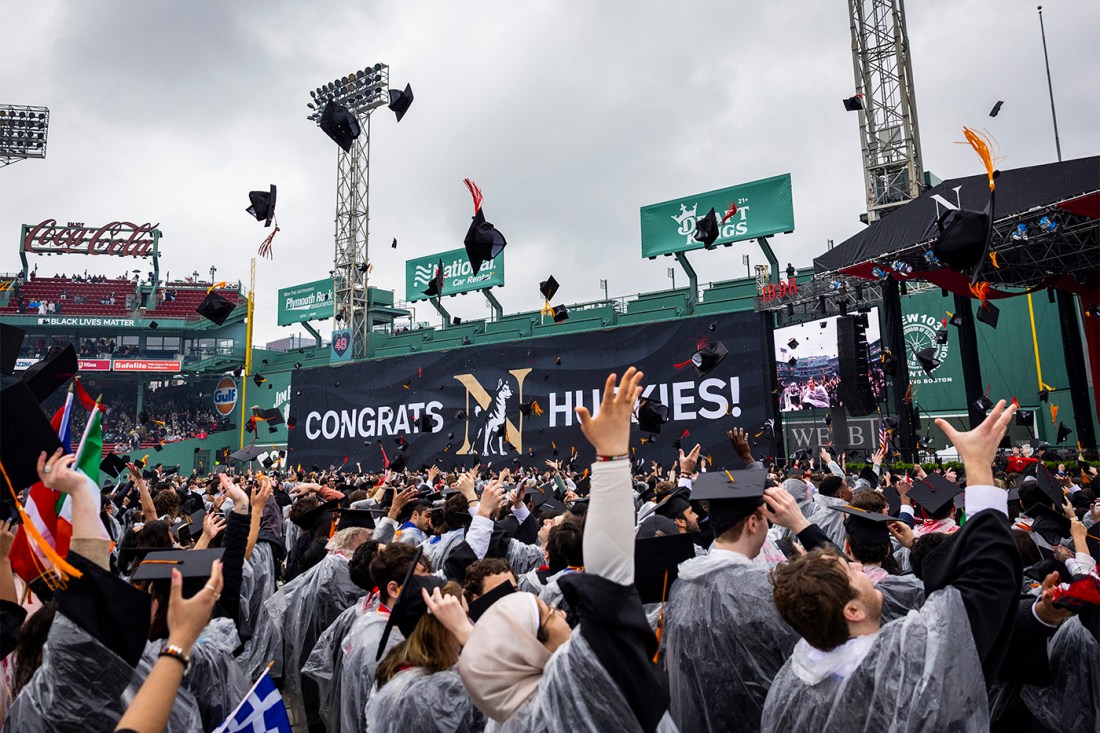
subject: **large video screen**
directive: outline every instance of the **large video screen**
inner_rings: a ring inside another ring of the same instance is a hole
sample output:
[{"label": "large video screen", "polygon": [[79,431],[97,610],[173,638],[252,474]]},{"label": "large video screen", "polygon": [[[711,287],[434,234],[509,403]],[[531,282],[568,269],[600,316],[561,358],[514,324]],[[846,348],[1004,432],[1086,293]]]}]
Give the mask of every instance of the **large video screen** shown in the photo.
[{"label": "large video screen", "polygon": [[[840,381],[837,321],[840,315],[776,329],[774,335],[777,374],[780,387],[779,403],[781,412],[836,408],[840,403],[838,397]],[[870,376],[876,403],[885,400],[885,378],[879,365],[882,348],[877,307],[867,313],[866,333],[869,349]]]}]

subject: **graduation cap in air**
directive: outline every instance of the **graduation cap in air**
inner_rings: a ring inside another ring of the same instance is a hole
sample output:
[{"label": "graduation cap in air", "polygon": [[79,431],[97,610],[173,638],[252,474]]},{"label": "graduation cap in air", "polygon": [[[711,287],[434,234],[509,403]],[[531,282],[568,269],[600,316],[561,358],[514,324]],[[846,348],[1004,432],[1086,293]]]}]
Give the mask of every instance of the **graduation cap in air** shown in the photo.
[{"label": "graduation cap in air", "polygon": [[257,458],[260,454],[264,452],[262,448],[254,444],[250,444],[242,449],[232,453],[228,457],[231,459],[243,461],[251,461]]},{"label": "graduation cap in air", "polygon": [[118,478],[126,468],[126,462],[125,457],[110,452],[100,463],[100,470],[108,476],[112,478]]},{"label": "graduation cap in air", "polygon": [[987,204],[983,210],[951,209],[944,212],[935,222],[939,235],[932,247],[933,253],[946,267],[971,275],[971,284],[975,284],[980,274],[982,265],[986,258],[992,237],[993,230],[995,190],[993,165],[987,142],[970,129],[963,128],[968,141],[985,163],[988,175],[990,194]]},{"label": "graduation cap in air", "polygon": [[51,347],[44,358],[29,367],[23,374],[21,382],[26,385],[38,403],[42,403],[78,372],[78,362],[75,350],[71,343],[63,347]]},{"label": "graduation cap in air", "polygon": [[942,364],[941,360],[935,357],[935,349],[930,347],[915,352],[915,356],[925,373],[929,375]]},{"label": "graduation cap in air", "polygon": [[694,541],[692,535],[676,533],[662,536],[636,540],[634,550],[635,584],[642,603],[660,603],[666,600],[672,584],[678,576],[678,567],[680,563],[694,557]]},{"label": "graduation cap in air", "polygon": [[5,323],[0,323],[0,374],[13,375],[17,362],[20,349],[25,336],[25,330]]},{"label": "graduation cap in air", "polygon": [[1061,421],[1059,421],[1056,440],[1056,444],[1061,445],[1065,440],[1073,431]]},{"label": "graduation cap in air", "polygon": [[861,93],[856,95],[842,100],[845,110],[849,112],[862,110],[864,107],[862,99],[863,95]]},{"label": "graduation cap in air", "polygon": [[528,417],[533,411],[537,416],[541,416],[543,412],[542,408],[536,400],[532,400],[525,403],[520,403],[518,407],[521,414]]},{"label": "graduation cap in air", "polygon": [[992,108],[988,115],[991,117],[997,117],[1004,103],[1003,100],[998,100]]},{"label": "graduation cap in air", "polygon": [[391,459],[389,467],[391,471],[402,471],[407,467],[408,461],[408,456],[404,453],[398,453],[395,457]]},{"label": "graduation cap in air", "polygon": [[726,357],[728,352],[725,346],[720,342],[708,342],[700,347],[691,358],[691,362],[696,371],[698,377],[703,377],[720,364]]},{"label": "graduation cap in air", "polygon": [[217,325],[223,325],[235,308],[235,304],[211,289],[196,309],[196,312]]},{"label": "graduation cap in air", "polygon": [[286,420],[286,424],[288,429],[294,429],[297,423],[297,419],[293,416],[289,416]]},{"label": "graduation cap in air", "polygon": [[[23,382],[16,382],[0,391],[0,459],[13,488],[17,492],[36,483],[39,479],[37,472],[37,460],[42,450],[51,456],[61,445],[57,434],[46,417],[29,386]],[[5,486],[0,494],[0,501],[4,503],[3,519],[11,515],[6,508],[11,499],[10,493]]]},{"label": "graduation cap in air", "polygon": [[337,508],[332,511],[338,520],[338,530],[359,527],[370,529],[374,529],[376,525],[375,523],[374,514],[383,510]]},{"label": "graduation cap in air", "polygon": [[360,134],[360,126],[358,120],[347,108],[330,100],[323,110],[319,125],[323,132],[346,152],[350,152],[352,143]]},{"label": "graduation cap in air", "polygon": [[252,378],[254,383],[258,387],[267,381],[263,375],[259,373],[255,373]]},{"label": "graduation cap in air", "polygon": [[978,320],[990,326],[991,328],[996,329],[999,321],[999,308],[989,301],[981,303],[976,313],[976,316]]},{"label": "graduation cap in air", "polygon": [[1049,397],[1051,389],[1044,385],[1039,391],[1038,395],[1040,401],[1045,403],[1049,402]]},{"label": "graduation cap in air", "polygon": [[428,287],[422,292],[429,297],[441,297],[443,293],[444,281],[445,281],[444,270],[442,260],[440,260],[432,280],[428,283]]},{"label": "graduation cap in air", "polygon": [[470,618],[474,623],[497,601],[513,593],[517,592],[515,585],[509,581],[504,581],[496,586],[492,589],[469,603],[469,614]]},{"label": "graduation cap in air", "polygon": [[995,404],[984,394],[973,402],[973,406],[978,410],[984,413],[988,412]]},{"label": "graduation cap in air", "polygon": [[541,281],[539,285],[539,290],[547,302],[551,300],[557,292],[559,288],[559,284],[551,274],[545,281]]},{"label": "graduation cap in air", "polygon": [[1034,412],[1029,410],[1021,409],[1017,409],[1014,417],[1016,425],[1022,427],[1030,427],[1033,422]]},{"label": "graduation cap in air", "polygon": [[640,429],[644,432],[659,434],[661,430],[661,426],[669,420],[669,408],[656,399],[644,397],[640,399],[637,414],[637,418]]},{"label": "graduation cap in air", "polygon": [[250,205],[245,212],[252,216],[258,221],[265,221],[265,227],[270,227],[274,216],[277,193],[276,185],[271,183],[269,191],[250,191],[249,194]]},{"label": "graduation cap in air", "polygon": [[788,347],[793,350],[799,346],[799,342],[795,338],[791,338],[788,342]]},{"label": "graduation cap in air", "polygon": [[426,412],[420,416],[417,422],[418,427],[421,432],[429,433],[434,431],[434,421]]},{"label": "graduation cap in air", "polygon": [[1048,468],[1041,461],[1035,464],[1035,477],[1037,481],[1037,486],[1040,492],[1056,507],[1061,507],[1064,499],[1064,494],[1061,487],[1056,483],[1052,477]]},{"label": "graduation cap in air", "polygon": [[158,322],[154,320],[148,324],[148,328],[152,330],[156,330],[159,326]]},{"label": "graduation cap in air", "polygon": [[797,364],[798,360],[796,357],[792,356],[787,361],[788,365],[793,367]]},{"label": "graduation cap in air", "polygon": [[462,318],[456,316],[452,318],[452,325],[456,326],[462,324]]},{"label": "graduation cap in air", "polygon": [[765,471],[739,470],[735,471],[714,471],[701,474],[692,487],[690,498],[691,502],[706,501],[708,522],[716,538],[757,510],[764,503],[763,494],[767,475]]},{"label": "graduation cap in air", "polygon": [[553,312],[552,316],[555,323],[561,323],[569,319],[568,311],[565,305],[560,305],[553,308]]},{"label": "graduation cap in air", "polygon": [[949,504],[963,489],[956,484],[949,481],[941,475],[934,473],[930,473],[923,479],[914,479],[908,496],[928,512],[935,514]]},{"label": "graduation cap in air", "polygon": [[719,236],[719,227],[715,209],[712,207],[707,215],[697,221],[693,237],[697,241],[703,243],[706,249],[711,249]]},{"label": "graduation cap in air", "polygon": [[395,113],[397,122],[401,121],[411,105],[414,98],[413,92],[411,88],[411,84],[407,84],[404,90],[389,89],[389,101],[388,105],[389,109]]},{"label": "graduation cap in air", "polygon": [[955,313],[950,316],[948,323],[955,327],[962,327],[964,320],[963,316],[959,313]]},{"label": "graduation cap in air", "polygon": [[880,479],[871,466],[866,465],[860,470],[859,478],[866,480],[870,484],[871,488],[875,488],[879,486],[880,482]]},{"label": "graduation cap in air", "polygon": [[936,344],[939,345],[948,344],[948,332],[946,328],[941,328],[936,331],[934,339]]},{"label": "graduation cap in air", "polygon": [[892,376],[896,375],[897,363],[897,358],[888,350],[884,350],[880,356],[880,363],[884,374]]},{"label": "graduation cap in air", "polygon": [[505,247],[507,243],[502,233],[486,220],[481,206],[483,197],[482,193],[475,183],[469,179],[463,180],[470,191],[474,201],[475,213],[464,240],[466,250],[474,275],[478,273],[482,264],[495,258]]},{"label": "graduation cap in air", "polygon": [[269,408],[265,409],[254,406],[252,409],[253,414],[256,418],[267,422],[271,426],[279,425],[284,423],[282,412],[276,408]]}]

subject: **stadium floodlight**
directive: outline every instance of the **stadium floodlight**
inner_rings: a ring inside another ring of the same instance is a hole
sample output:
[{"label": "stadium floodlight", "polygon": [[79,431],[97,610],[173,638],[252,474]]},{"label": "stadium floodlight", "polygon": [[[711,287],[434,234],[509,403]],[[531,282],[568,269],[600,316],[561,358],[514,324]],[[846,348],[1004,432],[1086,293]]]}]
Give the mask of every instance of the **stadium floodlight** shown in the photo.
[{"label": "stadium floodlight", "polygon": [[49,108],[20,105],[0,105],[0,167],[22,160],[33,158],[41,159],[46,157],[46,150],[49,116]]}]

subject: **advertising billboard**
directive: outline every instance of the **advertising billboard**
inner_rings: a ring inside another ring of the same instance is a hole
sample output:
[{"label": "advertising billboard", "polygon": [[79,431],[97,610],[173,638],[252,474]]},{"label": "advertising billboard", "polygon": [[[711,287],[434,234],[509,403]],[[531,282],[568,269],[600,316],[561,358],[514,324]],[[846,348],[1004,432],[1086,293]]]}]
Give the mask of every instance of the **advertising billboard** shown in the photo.
[{"label": "advertising billboard", "polygon": [[475,276],[464,249],[456,249],[406,261],[406,300],[410,302],[429,299],[424,293],[442,261],[444,276],[443,295],[451,295],[504,285],[504,257],[503,252],[492,260],[483,262],[478,272]]},{"label": "advertising billboard", "polygon": [[280,327],[313,320],[333,317],[334,288],[332,279],[325,279],[278,290],[278,308],[277,321]]},{"label": "advertising billboard", "polygon": [[720,221],[733,203],[738,209],[719,229],[719,235],[714,246],[781,233],[793,232],[794,228],[792,188],[790,173],[641,207],[641,244],[643,257],[649,258],[702,248],[703,244],[693,238],[697,221],[706,216],[712,207]]}]

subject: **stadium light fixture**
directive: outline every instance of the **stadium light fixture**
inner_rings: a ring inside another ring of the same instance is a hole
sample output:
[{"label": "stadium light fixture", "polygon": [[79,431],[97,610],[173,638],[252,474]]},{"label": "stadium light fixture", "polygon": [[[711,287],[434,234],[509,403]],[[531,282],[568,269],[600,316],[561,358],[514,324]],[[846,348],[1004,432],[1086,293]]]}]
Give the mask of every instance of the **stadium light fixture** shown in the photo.
[{"label": "stadium light fixture", "polygon": [[31,158],[40,159],[45,158],[49,119],[49,109],[45,107],[18,105],[0,105],[0,167],[22,160]]}]

